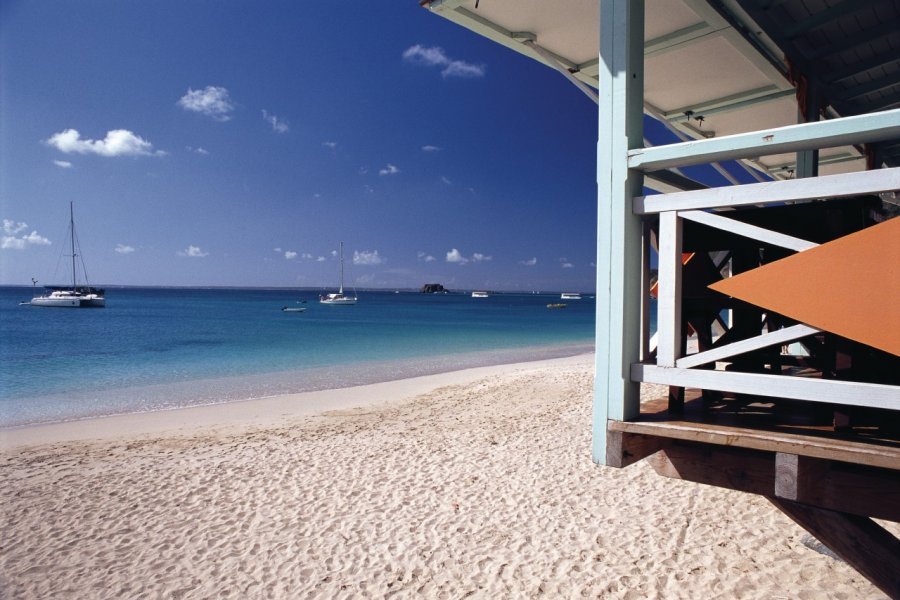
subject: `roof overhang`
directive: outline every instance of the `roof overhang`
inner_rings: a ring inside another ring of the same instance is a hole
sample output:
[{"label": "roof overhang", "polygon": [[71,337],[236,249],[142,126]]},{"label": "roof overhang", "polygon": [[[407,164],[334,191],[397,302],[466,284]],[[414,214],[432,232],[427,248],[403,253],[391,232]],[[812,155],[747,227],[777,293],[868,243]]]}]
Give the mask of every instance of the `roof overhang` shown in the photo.
[{"label": "roof overhang", "polygon": [[[683,138],[700,139],[787,126],[799,122],[798,96],[815,93],[825,117],[847,116],[900,106],[900,0],[876,0],[854,3],[843,2],[829,8],[823,1],[813,13],[802,0],[653,0],[646,4],[644,44],[645,110]],[[434,13],[535,60],[563,72],[577,84],[598,88],[599,16],[598,0],[425,0],[420,3]],[[864,170],[867,165],[862,147],[840,146],[819,151],[819,173],[832,174]],[[796,168],[796,154],[784,153],[744,161],[776,178],[791,178]],[[880,144],[879,160],[891,166],[900,159],[897,141]],[[816,66],[824,59],[829,70]]]}]

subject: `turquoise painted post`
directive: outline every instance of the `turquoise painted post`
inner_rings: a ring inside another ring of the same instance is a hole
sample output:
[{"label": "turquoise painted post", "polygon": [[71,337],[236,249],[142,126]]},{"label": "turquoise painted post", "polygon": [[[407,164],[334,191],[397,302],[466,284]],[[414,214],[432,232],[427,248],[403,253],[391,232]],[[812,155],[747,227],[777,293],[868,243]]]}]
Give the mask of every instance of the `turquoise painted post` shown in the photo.
[{"label": "turquoise painted post", "polygon": [[600,56],[598,150],[598,206],[596,324],[596,351],[592,454],[595,462],[606,465],[606,436],[608,419],[623,420],[636,416],[639,411],[639,384],[630,381],[630,365],[640,359],[640,338],[642,258],[640,217],[632,212],[632,197],[641,195],[643,178],[640,172],[628,169],[628,150],[643,147],[643,56],[644,0],[600,0]]}]

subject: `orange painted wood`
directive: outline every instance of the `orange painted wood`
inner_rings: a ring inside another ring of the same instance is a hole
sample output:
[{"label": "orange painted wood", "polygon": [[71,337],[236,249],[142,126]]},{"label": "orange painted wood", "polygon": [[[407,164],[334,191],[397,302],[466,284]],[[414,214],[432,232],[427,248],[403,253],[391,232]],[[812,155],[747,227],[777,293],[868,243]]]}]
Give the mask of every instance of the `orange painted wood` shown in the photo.
[{"label": "orange painted wood", "polygon": [[800,322],[900,356],[900,310],[896,307],[900,296],[900,217],[885,222],[789,257],[710,285],[711,289],[787,316]]}]

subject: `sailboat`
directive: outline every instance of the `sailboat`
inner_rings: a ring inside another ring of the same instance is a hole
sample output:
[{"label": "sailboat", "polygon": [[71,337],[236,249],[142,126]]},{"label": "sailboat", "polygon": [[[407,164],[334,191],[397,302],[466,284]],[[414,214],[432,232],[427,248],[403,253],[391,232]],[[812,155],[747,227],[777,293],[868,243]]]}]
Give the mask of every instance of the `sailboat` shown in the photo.
[{"label": "sailboat", "polygon": [[355,305],[358,299],[355,293],[352,297],[348,296],[344,294],[344,279],[343,242],[340,242],[340,263],[341,267],[340,276],[340,285],[339,292],[320,295],[319,300],[321,304],[338,305]]},{"label": "sailboat", "polygon": [[47,307],[83,308],[101,308],[105,306],[104,290],[91,287],[87,284],[87,277],[85,272],[85,285],[78,286],[76,276],[76,257],[78,253],[76,249],[76,237],[74,225],[74,218],[73,203],[70,201],[70,218],[69,235],[71,242],[72,274],[72,287],[62,286],[44,286],[49,293],[39,296],[33,297],[30,302],[30,306]]}]

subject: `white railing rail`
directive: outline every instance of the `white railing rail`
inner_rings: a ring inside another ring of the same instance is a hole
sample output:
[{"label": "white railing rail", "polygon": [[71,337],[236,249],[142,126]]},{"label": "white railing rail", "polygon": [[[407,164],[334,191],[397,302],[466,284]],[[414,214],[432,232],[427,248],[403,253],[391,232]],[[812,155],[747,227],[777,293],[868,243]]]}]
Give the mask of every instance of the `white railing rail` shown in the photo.
[{"label": "white railing rail", "polygon": [[854,144],[868,143],[900,138],[900,108],[886,111],[823,121],[813,122],[759,131],[647,148],[638,148],[628,151],[628,168],[646,171],[723,161]]}]

